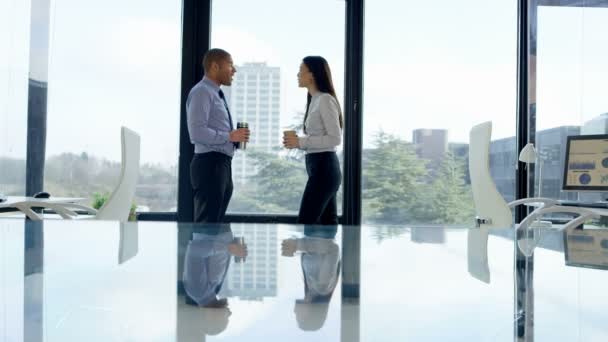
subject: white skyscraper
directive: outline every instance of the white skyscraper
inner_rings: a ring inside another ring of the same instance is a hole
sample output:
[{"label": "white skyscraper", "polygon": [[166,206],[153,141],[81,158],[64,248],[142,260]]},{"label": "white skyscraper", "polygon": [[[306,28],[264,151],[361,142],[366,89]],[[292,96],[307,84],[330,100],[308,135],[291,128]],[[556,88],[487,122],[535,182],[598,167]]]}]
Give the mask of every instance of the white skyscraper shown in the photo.
[{"label": "white skyscraper", "polygon": [[241,121],[247,122],[252,133],[246,151],[236,153],[233,162],[233,179],[235,183],[243,184],[249,176],[253,175],[256,171],[247,155],[247,151],[278,152],[281,145],[280,128],[280,68],[268,66],[264,63],[246,63],[241,66],[236,66],[237,71],[231,87],[227,87],[225,91],[230,107],[234,123]]}]

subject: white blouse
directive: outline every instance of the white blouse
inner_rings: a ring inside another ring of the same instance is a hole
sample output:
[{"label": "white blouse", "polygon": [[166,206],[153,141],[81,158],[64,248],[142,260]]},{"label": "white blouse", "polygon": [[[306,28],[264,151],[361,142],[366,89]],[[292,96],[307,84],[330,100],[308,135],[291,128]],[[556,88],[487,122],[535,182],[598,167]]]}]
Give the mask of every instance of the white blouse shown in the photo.
[{"label": "white blouse", "polygon": [[308,111],[308,115],[305,123],[307,136],[299,137],[299,142],[300,148],[308,153],[315,153],[332,151],[336,151],[336,147],[341,144],[342,136],[342,131],[339,120],[340,111],[339,104],[333,96],[327,93],[320,92],[312,96]]}]

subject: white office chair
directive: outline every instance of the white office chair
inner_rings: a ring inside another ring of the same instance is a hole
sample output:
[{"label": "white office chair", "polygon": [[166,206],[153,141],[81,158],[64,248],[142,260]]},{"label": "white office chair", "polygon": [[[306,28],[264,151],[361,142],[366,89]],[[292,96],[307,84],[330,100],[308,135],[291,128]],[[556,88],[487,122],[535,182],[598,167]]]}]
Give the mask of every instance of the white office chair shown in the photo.
[{"label": "white office chair", "polygon": [[133,131],[125,127],[121,127],[122,157],[120,178],[117,186],[103,206],[99,210],[95,218],[99,220],[110,220],[127,221],[129,216],[130,211],[134,196],[139,174],[140,148],[140,136]]},{"label": "white office chair", "polygon": [[506,202],[498,190],[491,176],[489,163],[492,123],[489,121],[477,125],[472,128],[470,132],[469,155],[469,168],[473,195],[476,211],[476,215],[475,222],[477,227],[494,228],[501,228],[510,227],[513,223],[513,217],[511,209],[518,205],[527,205],[534,206],[536,211],[556,205],[558,202],[553,199],[539,197],[516,200],[509,203]]},{"label": "white office chair", "polygon": [[601,209],[565,206],[559,205],[559,201],[553,199],[540,197],[522,199],[506,203],[502,196],[498,191],[490,174],[489,157],[492,123],[484,122],[473,127],[470,132],[469,159],[469,165],[472,189],[476,211],[476,226],[489,228],[508,227],[513,223],[511,209],[518,205],[525,204],[536,208],[519,224],[518,229],[527,229],[538,219],[543,215],[549,213],[564,213],[577,214],[578,216],[564,225],[561,229],[567,229],[575,227],[592,218],[598,218],[603,215],[608,215],[608,210]]},{"label": "white office chair", "polygon": [[127,221],[129,216],[131,206],[134,196],[139,173],[140,149],[140,136],[133,131],[125,127],[121,127],[121,150],[122,154],[121,171],[118,184],[108,199],[98,211],[92,208],[74,203],[52,203],[32,200],[15,203],[14,206],[24,213],[27,217],[33,220],[42,220],[42,216],[31,209],[39,207],[51,209],[65,219],[70,219],[75,218],[78,214],[73,210],[81,210],[86,212],[87,214],[94,215],[94,219],[103,220],[108,220]]}]

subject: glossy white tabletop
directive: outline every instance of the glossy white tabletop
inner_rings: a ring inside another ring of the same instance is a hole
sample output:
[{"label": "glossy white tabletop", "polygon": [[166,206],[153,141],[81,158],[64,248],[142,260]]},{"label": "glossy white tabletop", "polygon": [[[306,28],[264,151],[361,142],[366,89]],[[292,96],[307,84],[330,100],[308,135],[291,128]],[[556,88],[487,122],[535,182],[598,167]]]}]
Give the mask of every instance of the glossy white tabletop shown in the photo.
[{"label": "glossy white tabletop", "polygon": [[[556,230],[536,230],[527,239],[536,245],[533,256],[516,259],[516,245],[511,227],[490,232],[464,228],[347,226],[335,228],[264,224],[236,224],[220,227],[145,222],[122,224],[114,222],[49,220],[42,222],[2,219],[0,225],[0,341],[394,341],[514,341],[517,324],[524,324],[524,314],[515,308],[525,307],[534,321],[525,334],[537,341],[608,341],[608,297],[604,294],[608,283],[608,273],[596,264],[607,254],[580,255],[577,245],[569,246],[571,267],[566,264],[563,233]],[[238,263],[230,253],[242,251],[229,246],[235,237],[243,237],[248,255]],[[516,300],[518,291],[526,293],[524,306]],[[584,237],[574,237],[572,241],[585,241]],[[195,299],[186,304],[186,294]]]}]

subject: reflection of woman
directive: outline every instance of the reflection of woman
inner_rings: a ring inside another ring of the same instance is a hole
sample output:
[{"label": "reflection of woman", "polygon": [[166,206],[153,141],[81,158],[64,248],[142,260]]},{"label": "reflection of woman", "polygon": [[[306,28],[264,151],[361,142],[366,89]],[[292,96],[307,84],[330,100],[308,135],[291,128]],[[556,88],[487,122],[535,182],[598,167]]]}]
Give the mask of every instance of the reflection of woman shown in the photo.
[{"label": "reflection of woman", "polygon": [[301,264],[304,280],[305,294],[303,299],[296,300],[294,311],[298,325],[303,330],[311,331],[321,329],[326,319],[330,301],[339,279],[340,265],[339,247],[333,239],[336,233],[336,229],[311,228],[307,227],[305,231],[305,237],[300,239],[286,239],[282,244],[284,256],[293,256],[296,251],[302,251]]},{"label": "reflection of woman", "polygon": [[283,143],[286,148],[298,148],[306,151],[306,169],[309,176],[301,202],[298,218],[298,223],[313,224],[338,224],[336,196],[341,182],[341,175],[339,163],[336,153],[336,147],[341,143],[343,122],[342,114],[336,96],[328,63],[322,56],[308,56],[303,59],[298,75],[298,82],[300,87],[304,87],[308,89],[306,114],[304,120],[304,130],[305,136],[299,137],[297,135],[285,136]]}]

